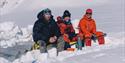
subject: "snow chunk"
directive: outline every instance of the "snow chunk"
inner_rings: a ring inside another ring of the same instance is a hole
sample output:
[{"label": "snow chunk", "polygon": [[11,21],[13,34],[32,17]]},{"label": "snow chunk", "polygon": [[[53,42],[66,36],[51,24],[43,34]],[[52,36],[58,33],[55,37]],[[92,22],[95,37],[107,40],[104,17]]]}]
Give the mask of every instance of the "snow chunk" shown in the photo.
[{"label": "snow chunk", "polygon": [[28,52],[20,58],[15,60],[13,63],[47,63],[47,58],[48,56],[47,55],[49,54],[45,53],[41,54],[39,50],[34,50],[29,52]]},{"label": "snow chunk", "polygon": [[0,63],[11,63],[9,61],[1,57],[0,58]]},{"label": "snow chunk", "polygon": [[27,41],[31,42],[32,40],[32,31],[31,31],[33,26],[31,25],[29,25],[29,26],[25,28],[21,28],[14,23],[12,22],[2,22],[4,23],[0,23],[0,47],[7,48],[7,47],[11,47],[21,42],[29,42]]}]

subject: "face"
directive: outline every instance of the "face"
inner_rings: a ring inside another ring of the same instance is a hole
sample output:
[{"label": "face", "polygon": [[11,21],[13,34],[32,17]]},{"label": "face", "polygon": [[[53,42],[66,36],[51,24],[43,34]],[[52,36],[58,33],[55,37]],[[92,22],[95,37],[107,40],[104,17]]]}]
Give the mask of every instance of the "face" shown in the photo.
[{"label": "face", "polygon": [[64,19],[65,21],[69,21],[70,19],[70,17],[65,17]]},{"label": "face", "polygon": [[89,19],[90,18],[92,17],[92,13],[86,13],[86,15]]},{"label": "face", "polygon": [[44,14],[44,16],[45,20],[49,21],[51,17],[52,16],[48,13]]}]

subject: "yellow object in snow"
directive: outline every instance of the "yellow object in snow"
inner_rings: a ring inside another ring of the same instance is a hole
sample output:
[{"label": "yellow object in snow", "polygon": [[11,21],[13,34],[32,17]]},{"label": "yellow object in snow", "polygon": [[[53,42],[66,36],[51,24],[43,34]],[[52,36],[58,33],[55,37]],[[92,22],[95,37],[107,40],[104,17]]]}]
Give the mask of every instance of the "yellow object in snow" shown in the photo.
[{"label": "yellow object in snow", "polygon": [[75,40],[74,42],[70,42],[70,45],[72,45],[76,44]]},{"label": "yellow object in snow", "polygon": [[40,43],[36,42],[35,42],[32,47],[31,50],[35,50],[40,49]]}]

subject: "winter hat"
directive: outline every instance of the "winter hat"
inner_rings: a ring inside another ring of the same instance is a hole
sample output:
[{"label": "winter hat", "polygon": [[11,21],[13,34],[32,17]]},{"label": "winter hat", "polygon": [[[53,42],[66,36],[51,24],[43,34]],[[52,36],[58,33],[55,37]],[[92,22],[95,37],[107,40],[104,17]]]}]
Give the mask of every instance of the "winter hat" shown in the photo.
[{"label": "winter hat", "polygon": [[63,23],[63,20],[61,16],[58,16],[57,18],[57,22],[58,24]]},{"label": "winter hat", "polygon": [[65,10],[62,17],[64,18],[67,17],[71,17],[71,13],[67,10]]},{"label": "winter hat", "polygon": [[49,13],[52,17],[51,12],[51,10],[47,8],[38,13],[37,18],[39,19],[43,19],[44,14],[47,13]]},{"label": "winter hat", "polygon": [[92,13],[92,9],[88,9],[87,8],[86,13]]},{"label": "winter hat", "polygon": [[43,10],[43,14],[46,14],[47,13],[51,15],[51,10],[48,8],[47,8]]},{"label": "winter hat", "polygon": [[57,21],[62,20],[62,18],[63,17],[59,16],[57,17]]}]

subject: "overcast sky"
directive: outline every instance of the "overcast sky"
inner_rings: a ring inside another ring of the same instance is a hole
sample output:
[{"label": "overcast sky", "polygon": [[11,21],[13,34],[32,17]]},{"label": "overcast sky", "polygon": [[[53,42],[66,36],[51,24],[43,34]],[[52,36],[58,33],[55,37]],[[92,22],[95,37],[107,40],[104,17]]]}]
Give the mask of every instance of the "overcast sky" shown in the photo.
[{"label": "overcast sky", "polygon": [[[39,12],[43,9],[46,8],[50,8],[52,11],[55,18],[60,15],[61,17],[63,13],[63,11],[67,9],[68,10],[72,13],[72,19],[79,19],[83,16],[84,12],[87,8],[92,8],[94,11],[94,16],[96,19],[96,17],[101,15],[99,13],[98,15],[95,13],[108,12],[108,10],[106,9],[112,10],[112,8],[117,11],[117,8],[121,7],[122,5],[121,3],[125,0],[119,0],[119,1],[117,0],[19,0],[21,1],[17,3],[19,4],[17,5],[12,6],[11,3],[12,3],[17,0],[14,0],[10,2],[8,6],[7,5],[5,9],[4,7],[1,11],[3,13],[1,17],[0,15],[0,22],[7,21],[12,21],[16,22],[19,26],[26,26],[32,24],[36,21],[36,16],[38,13]],[[116,8],[117,7],[116,9],[114,8],[114,4]],[[118,1],[118,3],[116,2]]]}]

